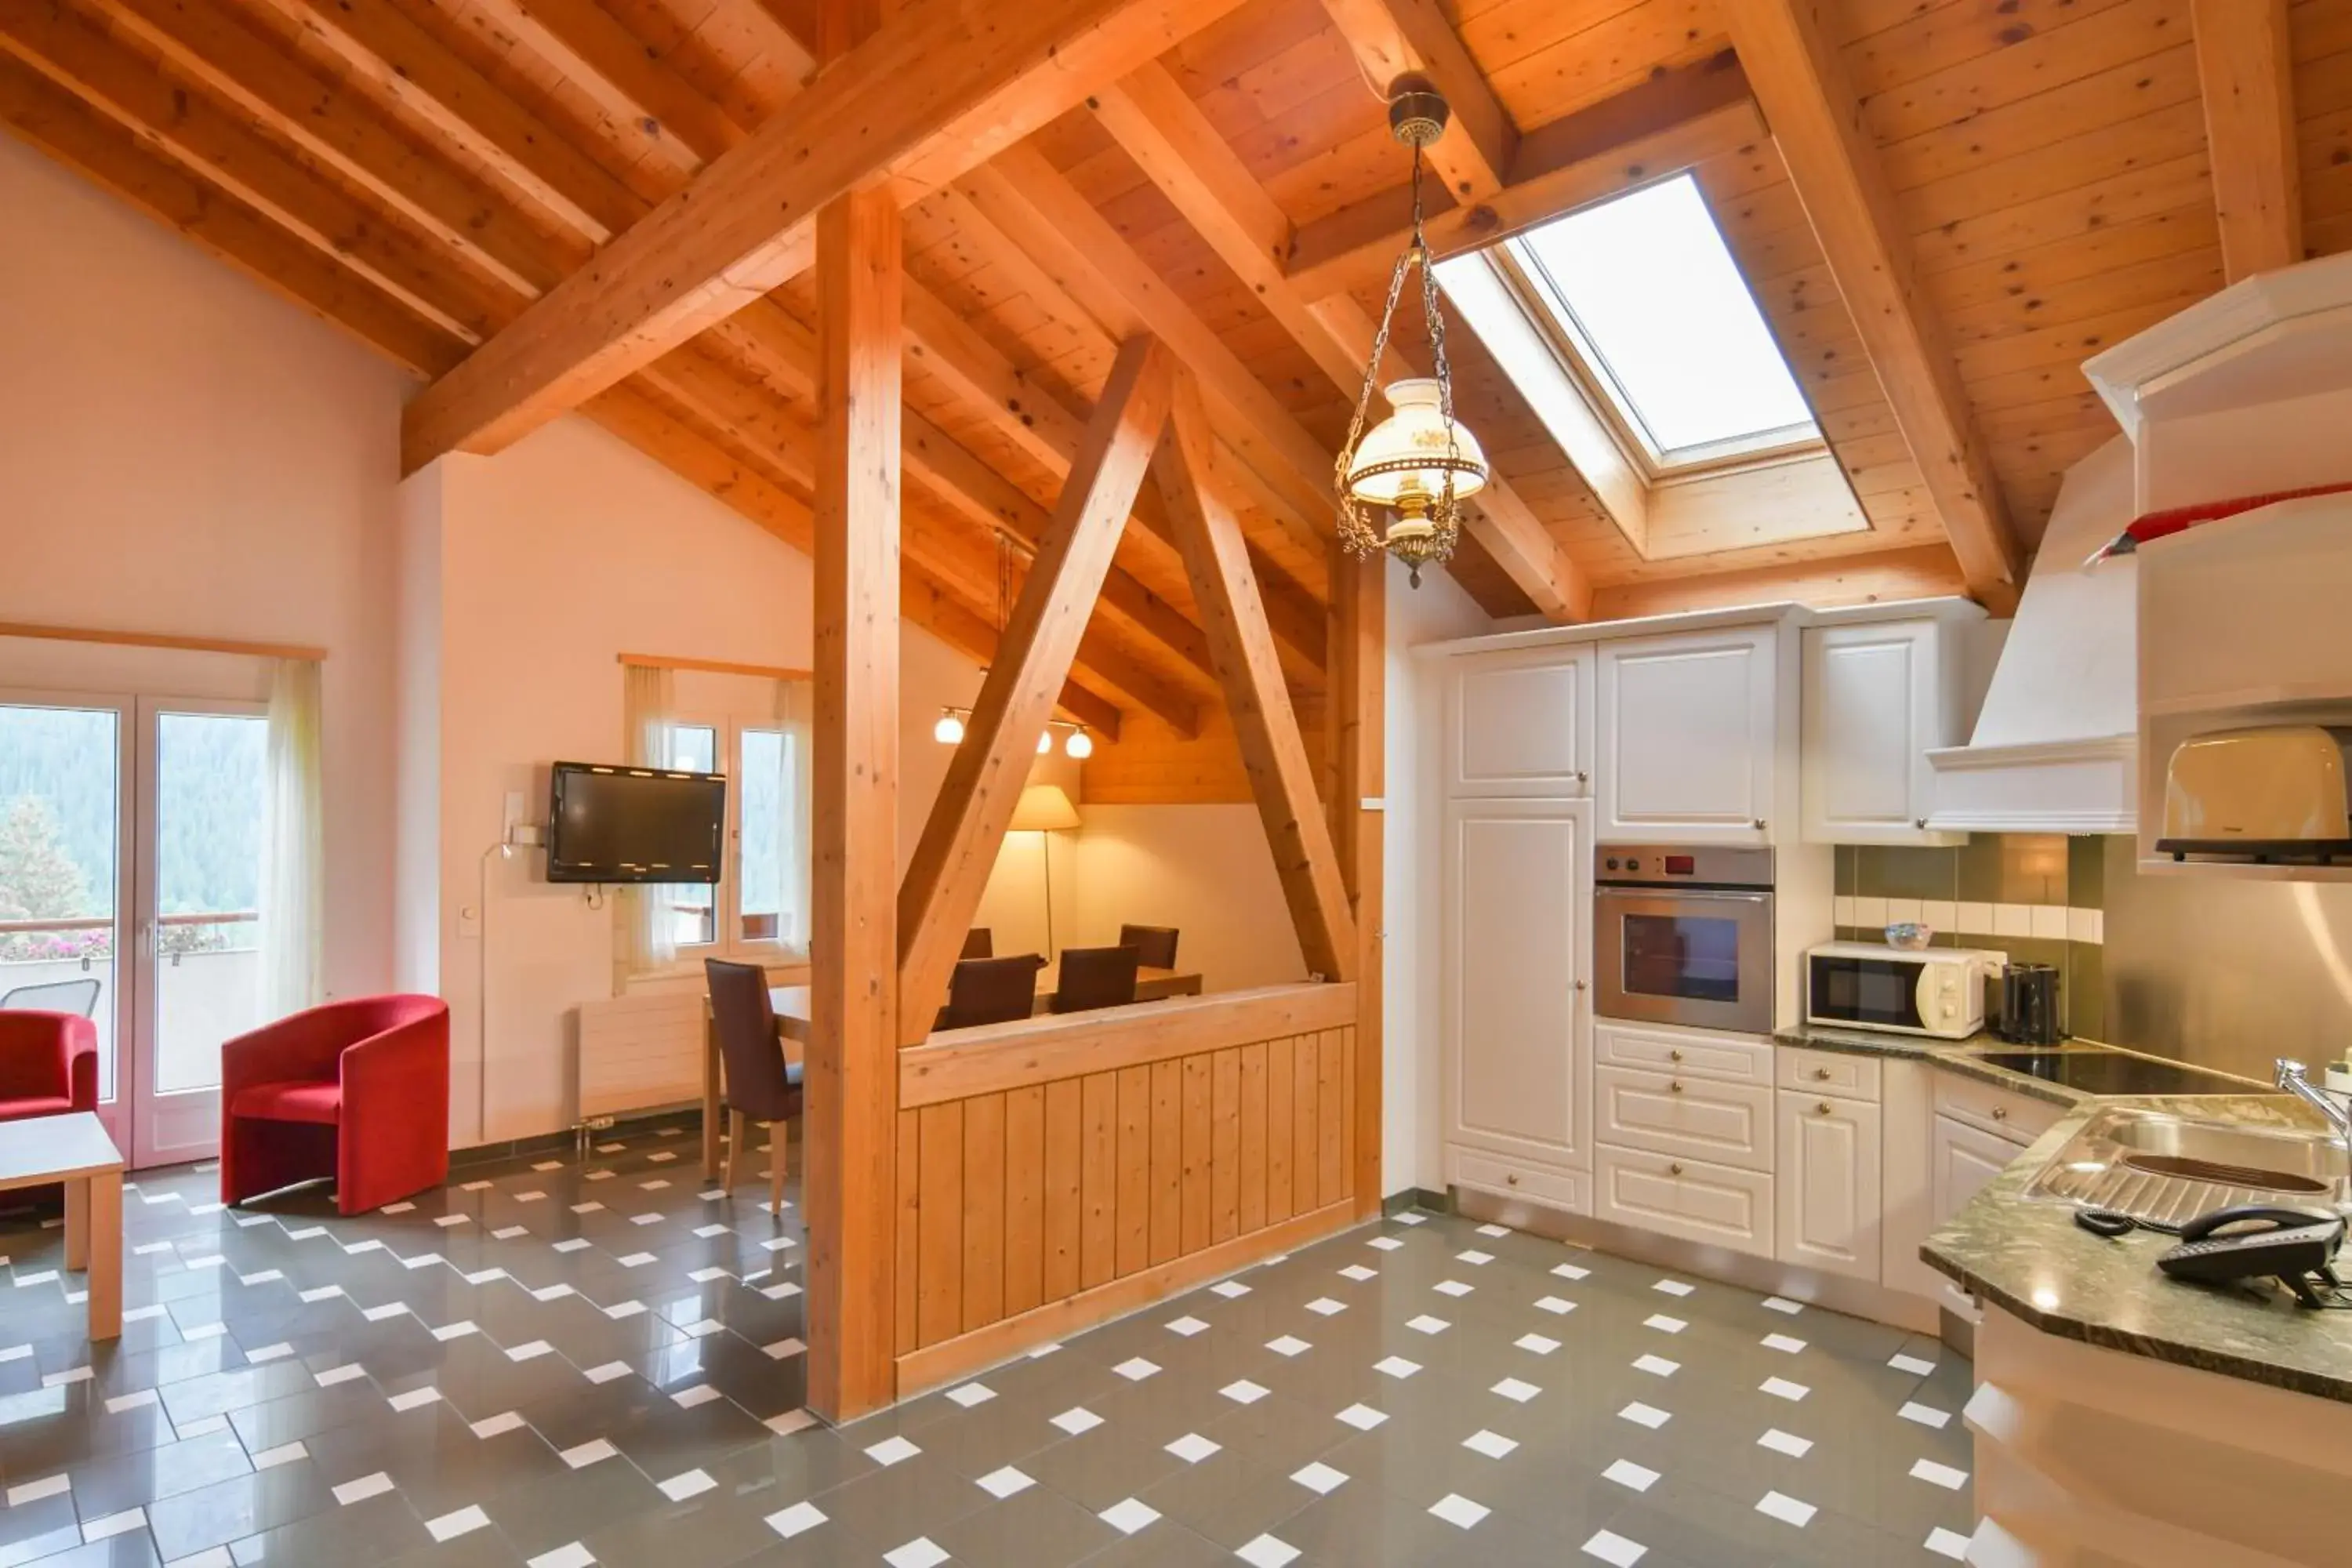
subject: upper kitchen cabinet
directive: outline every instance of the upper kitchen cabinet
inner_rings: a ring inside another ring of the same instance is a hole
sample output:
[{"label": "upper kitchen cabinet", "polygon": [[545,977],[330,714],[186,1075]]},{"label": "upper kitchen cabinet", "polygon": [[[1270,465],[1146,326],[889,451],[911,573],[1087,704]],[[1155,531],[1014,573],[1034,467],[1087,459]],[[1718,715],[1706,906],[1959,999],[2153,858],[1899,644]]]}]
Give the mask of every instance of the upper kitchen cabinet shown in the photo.
[{"label": "upper kitchen cabinet", "polygon": [[1769,625],[1603,643],[1598,658],[1597,837],[1603,841],[1765,844],[1773,843],[1783,808],[1794,810],[1794,637]]},{"label": "upper kitchen cabinet", "polygon": [[1589,645],[1530,648],[1468,656],[1451,660],[1447,678],[1445,778],[1448,795],[1572,797],[1589,795],[1591,775],[1593,650]]},{"label": "upper kitchen cabinet", "polygon": [[1958,649],[1948,647],[1945,621],[1926,617],[1809,627],[1802,632],[1801,798],[1803,838],[1813,843],[1940,845],[1964,842],[1968,835],[1929,829],[1936,779],[1927,753],[1957,744],[1966,736]]}]

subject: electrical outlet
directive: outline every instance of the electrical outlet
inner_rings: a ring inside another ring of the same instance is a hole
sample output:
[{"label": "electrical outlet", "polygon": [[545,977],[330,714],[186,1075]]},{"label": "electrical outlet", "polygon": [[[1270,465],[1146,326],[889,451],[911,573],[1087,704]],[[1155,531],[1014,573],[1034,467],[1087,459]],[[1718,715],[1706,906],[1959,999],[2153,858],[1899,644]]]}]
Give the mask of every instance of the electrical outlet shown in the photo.
[{"label": "electrical outlet", "polygon": [[590,1131],[603,1131],[612,1129],[615,1124],[616,1119],[614,1115],[606,1114],[587,1119],[584,1124]]},{"label": "electrical outlet", "polygon": [[517,846],[530,847],[541,845],[543,839],[542,829],[540,825],[530,823],[518,823],[511,825],[509,833],[509,841]]}]

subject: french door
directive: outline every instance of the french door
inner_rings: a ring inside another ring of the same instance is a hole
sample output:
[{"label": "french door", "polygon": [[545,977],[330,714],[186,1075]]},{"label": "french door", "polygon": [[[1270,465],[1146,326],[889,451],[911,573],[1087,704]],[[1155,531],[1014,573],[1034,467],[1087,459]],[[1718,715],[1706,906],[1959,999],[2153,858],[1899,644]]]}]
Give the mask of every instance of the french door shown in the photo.
[{"label": "french door", "polygon": [[202,699],[0,690],[0,1006],[77,1012],[94,1020],[99,1038],[100,1116],[136,1169],[200,1159],[217,1152],[221,1042],[262,1022],[259,907],[267,776],[266,721],[261,704]]}]

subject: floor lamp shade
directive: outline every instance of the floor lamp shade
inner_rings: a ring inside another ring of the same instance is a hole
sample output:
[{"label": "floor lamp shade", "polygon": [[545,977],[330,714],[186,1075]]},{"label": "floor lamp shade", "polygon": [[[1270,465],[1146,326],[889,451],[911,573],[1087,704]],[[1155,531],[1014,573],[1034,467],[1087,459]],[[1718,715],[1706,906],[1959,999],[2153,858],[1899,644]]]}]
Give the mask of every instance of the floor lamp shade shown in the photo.
[{"label": "floor lamp shade", "polygon": [[1050,960],[1056,950],[1053,931],[1052,890],[1049,836],[1052,832],[1074,830],[1082,826],[1081,819],[1066,793],[1056,784],[1035,784],[1025,787],[1016,805],[1008,831],[1039,832],[1045,879],[1045,905],[1046,922],[1046,956]]}]

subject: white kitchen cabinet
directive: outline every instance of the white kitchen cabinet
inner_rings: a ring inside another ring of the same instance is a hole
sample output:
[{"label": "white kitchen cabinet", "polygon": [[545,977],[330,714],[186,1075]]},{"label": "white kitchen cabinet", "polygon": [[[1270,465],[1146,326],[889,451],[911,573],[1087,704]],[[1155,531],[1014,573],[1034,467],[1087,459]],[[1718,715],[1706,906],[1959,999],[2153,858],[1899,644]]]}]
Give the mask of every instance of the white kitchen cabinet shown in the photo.
[{"label": "white kitchen cabinet", "polygon": [[1778,1162],[1775,1171],[1778,1258],[1785,1262],[1872,1280],[1879,1279],[1882,1213],[1882,1112],[1877,1103],[1783,1089],[1778,1092]]},{"label": "white kitchen cabinet", "polygon": [[1601,644],[1597,672],[1597,837],[1613,842],[1769,844],[1780,804],[1777,785],[1782,757],[1780,633],[1769,626],[1622,640]]},{"label": "white kitchen cabinet", "polygon": [[[1934,1196],[1932,1227],[1939,1228],[1958,1213],[1982,1188],[2003,1172],[2029,1146],[1939,1112],[1933,1117],[1930,1132],[1931,1171]],[[1969,1300],[1947,1279],[1940,1287],[1945,1304],[1964,1311],[1969,1310]]]},{"label": "white kitchen cabinet", "polygon": [[1584,801],[1473,798],[1448,802],[1444,814],[1443,997],[1447,1138],[1453,1143],[1566,1169],[1590,1168],[1590,915],[1591,895],[1591,803]]},{"label": "white kitchen cabinet", "polygon": [[1935,779],[1927,752],[1963,742],[1958,658],[1946,649],[1943,622],[1924,618],[1807,628],[1802,634],[1801,812],[1803,837],[1810,842],[1927,845],[1962,843],[1967,835],[1929,830]]},{"label": "white kitchen cabinet", "polygon": [[1592,1214],[1602,1220],[1763,1257],[1774,1257],[1774,1178],[1769,1173],[1641,1150],[1596,1144]]},{"label": "white kitchen cabinet", "polygon": [[1449,796],[1480,795],[1577,797],[1590,795],[1593,735],[1593,650],[1587,645],[1466,656],[1451,661],[1447,683],[1444,779]]}]

